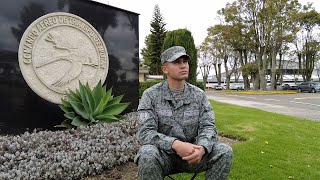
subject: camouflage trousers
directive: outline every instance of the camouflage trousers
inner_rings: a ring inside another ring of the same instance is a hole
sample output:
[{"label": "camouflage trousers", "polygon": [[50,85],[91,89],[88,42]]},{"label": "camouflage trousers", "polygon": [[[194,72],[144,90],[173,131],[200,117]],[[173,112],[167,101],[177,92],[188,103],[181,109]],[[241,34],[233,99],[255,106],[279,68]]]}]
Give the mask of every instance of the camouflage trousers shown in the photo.
[{"label": "camouflage trousers", "polygon": [[190,165],[179,156],[176,154],[168,154],[152,145],[145,145],[141,147],[134,161],[138,164],[138,174],[139,180],[161,180],[167,175],[183,172],[193,173],[206,171],[206,180],[225,180],[228,178],[232,164],[233,153],[232,148],[228,145],[221,143],[214,145],[212,151],[208,154],[204,156],[199,164],[195,165]]}]

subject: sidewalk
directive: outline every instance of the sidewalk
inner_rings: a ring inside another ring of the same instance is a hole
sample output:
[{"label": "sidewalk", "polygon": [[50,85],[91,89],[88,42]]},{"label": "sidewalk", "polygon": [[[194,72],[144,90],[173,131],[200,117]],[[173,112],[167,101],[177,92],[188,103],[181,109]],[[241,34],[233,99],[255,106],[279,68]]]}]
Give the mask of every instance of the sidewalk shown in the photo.
[{"label": "sidewalk", "polygon": [[206,93],[207,97],[212,100],[220,102],[232,104],[241,106],[254,108],[270,112],[286,115],[296,117],[307,120],[317,121],[320,122],[320,113],[319,111],[311,110],[307,110],[301,111],[301,109],[291,107],[287,107],[278,105],[271,104],[258,102],[252,101],[243,100],[218,96],[213,96],[212,94]]}]

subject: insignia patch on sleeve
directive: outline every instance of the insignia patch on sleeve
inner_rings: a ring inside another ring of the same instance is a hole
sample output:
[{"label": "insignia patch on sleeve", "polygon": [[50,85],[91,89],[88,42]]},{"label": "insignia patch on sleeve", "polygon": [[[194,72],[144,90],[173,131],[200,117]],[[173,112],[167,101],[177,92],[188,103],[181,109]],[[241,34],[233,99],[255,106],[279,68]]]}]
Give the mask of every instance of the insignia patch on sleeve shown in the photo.
[{"label": "insignia patch on sleeve", "polygon": [[146,121],[149,117],[149,113],[145,112],[140,112],[139,115],[139,121],[141,122],[142,120],[142,122]]}]

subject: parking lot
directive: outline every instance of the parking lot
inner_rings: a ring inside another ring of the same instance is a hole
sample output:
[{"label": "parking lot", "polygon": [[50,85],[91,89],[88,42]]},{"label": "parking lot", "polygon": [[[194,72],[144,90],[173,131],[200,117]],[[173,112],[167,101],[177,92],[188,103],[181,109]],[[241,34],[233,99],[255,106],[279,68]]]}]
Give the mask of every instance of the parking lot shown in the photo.
[{"label": "parking lot", "polygon": [[316,121],[320,121],[320,93],[306,93],[288,94],[266,95],[252,95],[232,94],[228,94],[212,91],[205,92],[209,99],[227,103],[233,104],[265,110],[266,111],[298,117],[304,119]]}]

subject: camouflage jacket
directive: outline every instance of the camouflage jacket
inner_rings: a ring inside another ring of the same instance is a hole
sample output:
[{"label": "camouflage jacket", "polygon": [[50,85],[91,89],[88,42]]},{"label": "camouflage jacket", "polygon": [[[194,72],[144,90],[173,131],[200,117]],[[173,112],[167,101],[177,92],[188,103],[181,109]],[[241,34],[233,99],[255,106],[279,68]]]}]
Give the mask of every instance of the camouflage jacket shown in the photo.
[{"label": "camouflage jacket", "polygon": [[171,147],[174,140],[176,139],[187,142],[204,146],[209,154],[211,151],[212,147],[216,140],[216,130],[214,118],[214,113],[208,100],[204,92],[196,86],[186,83],[183,94],[183,98],[177,103],[171,93],[166,80],[147,89],[143,94],[138,109],[139,114],[138,137],[140,144],[144,145],[149,144],[153,145],[170,154],[174,153]]}]

